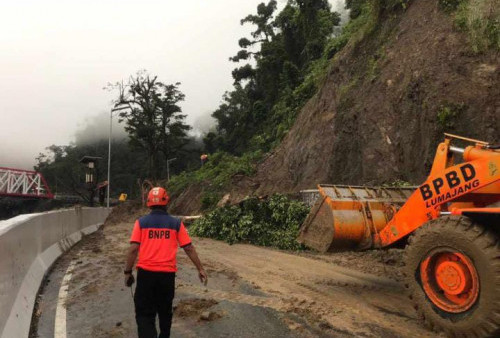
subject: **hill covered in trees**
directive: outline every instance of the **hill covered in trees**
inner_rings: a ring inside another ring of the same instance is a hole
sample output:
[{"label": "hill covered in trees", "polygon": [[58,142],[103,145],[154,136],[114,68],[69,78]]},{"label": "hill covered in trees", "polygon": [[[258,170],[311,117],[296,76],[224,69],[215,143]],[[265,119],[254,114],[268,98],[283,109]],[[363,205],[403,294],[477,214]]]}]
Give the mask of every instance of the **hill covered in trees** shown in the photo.
[{"label": "hill covered in trees", "polygon": [[[303,64],[295,64],[296,86],[282,79],[288,79],[290,56],[283,52],[284,61],[274,68],[275,93],[263,99],[243,94],[244,89],[263,88],[257,84],[265,78],[257,76],[273,58],[268,58],[266,38],[261,43],[255,66],[244,66],[233,73],[236,83],[234,91],[225,96],[229,98],[214,114],[218,121],[218,128],[206,141],[207,146],[219,144],[218,148],[235,153],[256,154],[254,163],[234,173],[229,183],[213,185],[209,173],[215,172],[216,165],[191,175],[193,186],[187,183],[186,177],[180,176],[172,187],[174,192],[182,192],[174,207],[183,212],[196,211],[230,191],[232,203],[250,195],[264,195],[280,192],[292,193],[304,188],[313,188],[319,183],[354,184],[383,184],[399,180],[418,184],[427,175],[436,147],[444,132],[451,132],[494,142],[499,142],[500,118],[500,63],[500,16],[494,0],[462,0],[351,0],[346,2],[352,20],[337,35],[334,30],[317,38],[322,52],[308,54],[304,44],[299,55],[315,55]],[[335,25],[335,14],[325,15],[326,8],[314,1],[290,1],[283,11],[264,21],[271,23],[277,46],[287,41],[283,26],[279,28],[281,14],[294,12],[293,18],[306,17],[309,9],[319,9],[314,18],[329,17],[329,25]],[[238,82],[240,72],[248,75],[246,85],[240,89]],[[248,57],[244,49],[240,56]]]},{"label": "hill covered in trees", "polygon": [[[327,0],[291,0],[278,10],[278,2],[271,0],[258,6],[255,12],[241,19],[241,24],[253,27],[252,33],[234,42],[241,48],[236,55],[227,57],[236,64],[233,72],[234,88],[224,95],[220,106],[212,113],[217,125],[200,140],[190,137],[178,104],[184,97],[178,84],[164,84],[153,75],[139,74],[123,87],[116,103],[129,105],[120,115],[127,123],[128,139],[114,140],[112,163],[113,194],[138,191],[137,179],[152,179],[163,184],[166,177],[166,161],[177,156],[183,159],[174,166],[175,176],[166,184],[174,199],[172,211],[187,213],[213,208],[227,192],[234,203],[249,195],[265,195],[277,192],[292,193],[304,188],[314,188],[317,183],[358,184],[383,184],[399,180],[418,184],[425,176],[443,132],[451,132],[494,142],[499,141],[500,101],[500,16],[494,0],[346,0],[346,7],[349,11],[349,21],[341,25],[339,13],[333,12]],[[73,164],[83,154],[107,157],[107,141],[97,141],[92,143],[50,148],[48,157],[40,157],[38,166],[53,187],[56,182],[71,189],[72,185],[82,181],[83,168]],[[199,156],[204,152],[209,153],[209,161],[200,169]],[[101,165],[99,175],[103,180],[105,166]]]},{"label": "hill covered in trees", "polygon": [[217,121],[216,131],[208,133],[204,140],[208,151],[213,152],[219,150],[238,155],[255,150],[268,151],[278,143],[292,125],[299,109],[317,90],[317,82],[326,61],[325,53],[334,53],[331,46],[327,46],[340,22],[340,14],[332,11],[327,0],[289,1],[281,11],[277,13],[277,1],[271,0],[267,4],[261,3],[257,8],[257,13],[249,15],[241,20],[241,24],[251,25],[254,29],[250,37],[243,37],[237,42],[241,49],[235,56],[229,58],[239,66],[232,72],[234,82],[234,89],[224,95],[222,104],[212,115]]}]

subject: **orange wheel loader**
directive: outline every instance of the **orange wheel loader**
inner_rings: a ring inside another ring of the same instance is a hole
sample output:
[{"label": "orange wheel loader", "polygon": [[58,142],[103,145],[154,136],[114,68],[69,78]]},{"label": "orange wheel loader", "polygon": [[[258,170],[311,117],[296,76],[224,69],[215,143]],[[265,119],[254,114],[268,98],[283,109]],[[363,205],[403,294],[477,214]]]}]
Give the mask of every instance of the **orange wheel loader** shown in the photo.
[{"label": "orange wheel loader", "polygon": [[[429,177],[421,186],[413,188],[379,188],[331,185],[319,185],[320,196],[301,228],[298,240],[307,246],[322,252],[343,250],[382,248],[406,243],[405,256],[405,285],[415,309],[428,326],[437,331],[443,331],[450,336],[479,337],[500,337],[500,147],[479,141],[445,133],[445,141],[439,144]],[[457,142],[468,144],[465,148],[456,147]]]}]

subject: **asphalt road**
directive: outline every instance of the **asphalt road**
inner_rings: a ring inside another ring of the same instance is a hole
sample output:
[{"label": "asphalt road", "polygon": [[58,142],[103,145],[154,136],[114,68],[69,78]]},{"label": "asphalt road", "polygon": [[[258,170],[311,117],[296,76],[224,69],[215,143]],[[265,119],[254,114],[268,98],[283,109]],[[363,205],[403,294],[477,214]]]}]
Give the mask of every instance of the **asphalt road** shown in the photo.
[{"label": "asphalt road", "polygon": [[[397,280],[397,266],[388,265],[375,256],[352,254],[318,255],[305,253],[300,255],[248,245],[233,245],[206,239],[193,239],[209,275],[209,282],[207,288],[200,284],[195,270],[184,252],[179,252],[179,271],[177,275],[172,337],[406,337],[411,336],[430,337],[436,335],[421,327]],[[137,337],[131,290],[123,285],[123,266],[132,223],[107,224],[103,229],[85,238],[71,250],[57,261],[41,290],[33,322],[32,337]]]}]

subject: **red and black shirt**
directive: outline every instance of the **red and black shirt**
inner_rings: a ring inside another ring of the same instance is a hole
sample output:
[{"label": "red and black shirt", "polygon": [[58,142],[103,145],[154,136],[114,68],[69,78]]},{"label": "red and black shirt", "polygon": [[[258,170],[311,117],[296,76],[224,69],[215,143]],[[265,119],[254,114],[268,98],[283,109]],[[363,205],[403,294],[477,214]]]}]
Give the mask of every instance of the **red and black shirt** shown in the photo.
[{"label": "red and black shirt", "polygon": [[158,210],[153,210],[150,214],[140,218],[135,222],[131,237],[129,242],[140,244],[138,262],[136,267],[149,271],[168,272],[177,272],[176,261],[176,255],[178,246],[183,247],[190,245],[191,241],[187,231],[184,225],[180,220],[169,215],[166,211]]}]

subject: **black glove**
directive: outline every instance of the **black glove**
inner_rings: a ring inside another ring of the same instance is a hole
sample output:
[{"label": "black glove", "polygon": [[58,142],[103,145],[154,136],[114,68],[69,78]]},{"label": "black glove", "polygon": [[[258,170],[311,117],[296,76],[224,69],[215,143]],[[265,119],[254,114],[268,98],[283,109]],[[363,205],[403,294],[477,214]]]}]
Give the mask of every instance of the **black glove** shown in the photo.
[{"label": "black glove", "polygon": [[127,287],[131,287],[134,283],[135,282],[135,278],[134,278],[133,274],[128,274],[130,275],[126,275],[126,278],[125,283]]}]

